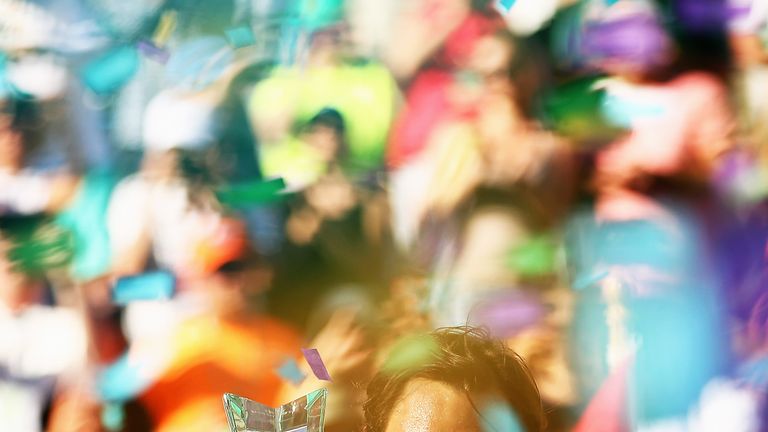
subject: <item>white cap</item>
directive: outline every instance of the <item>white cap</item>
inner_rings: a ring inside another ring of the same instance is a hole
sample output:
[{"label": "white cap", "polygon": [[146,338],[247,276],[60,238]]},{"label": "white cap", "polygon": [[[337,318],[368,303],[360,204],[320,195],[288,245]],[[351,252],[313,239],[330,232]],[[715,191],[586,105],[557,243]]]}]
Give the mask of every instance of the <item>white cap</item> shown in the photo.
[{"label": "white cap", "polygon": [[63,95],[66,90],[68,75],[66,68],[60,63],[50,56],[25,56],[18,61],[9,63],[7,71],[7,78],[13,85],[17,89],[37,99],[42,101],[55,99]]},{"label": "white cap", "polygon": [[191,97],[169,90],[160,93],[151,100],[144,113],[143,130],[143,141],[146,149],[161,151],[175,149],[201,150],[210,146],[217,139],[216,128],[216,107],[210,102],[203,99]]}]

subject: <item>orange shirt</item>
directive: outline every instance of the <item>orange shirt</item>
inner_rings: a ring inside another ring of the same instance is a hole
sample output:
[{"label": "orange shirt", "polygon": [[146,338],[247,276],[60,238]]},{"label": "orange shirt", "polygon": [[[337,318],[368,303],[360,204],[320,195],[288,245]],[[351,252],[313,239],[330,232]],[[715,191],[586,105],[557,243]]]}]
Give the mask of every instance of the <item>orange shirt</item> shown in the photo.
[{"label": "orange shirt", "polygon": [[141,398],[153,419],[157,431],[211,432],[228,430],[222,400],[223,393],[234,393],[270,406],[281,405],[277,399],[283,382],[274,370],[288,357],[298,358],[301,340],[293,330],[275,320],[263,317],[241,318],[237,320],[219,319],[207,316],[192,319],[181,326],[173,341],[174,359],[164,374]]}]

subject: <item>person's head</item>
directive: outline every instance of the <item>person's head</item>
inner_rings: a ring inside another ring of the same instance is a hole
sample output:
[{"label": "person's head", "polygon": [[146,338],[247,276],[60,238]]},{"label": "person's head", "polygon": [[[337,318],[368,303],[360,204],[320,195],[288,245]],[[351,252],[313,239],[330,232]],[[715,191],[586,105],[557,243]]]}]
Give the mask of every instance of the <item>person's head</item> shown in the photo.
[{"label": "person's head", "polygon": [[431,348],[415,365],[399,368],[384,367],[368,385],[368,399],[364,407],[367,432],[431,432],[435,431],[478,432],[492,430],[516,430],[511,425],[516,423],[517,430],[540,431],[544,429],[545,419],[539,392],[535,383],[523,361],[500,341],[492,339],[484,331],[468,327],[438,329],[429,335]]},{"label": "person's head", "polygon": [[5,100],[0,100],[0,168],[15,169],[21,168],[26,151],[38,143],[39,117],[37,107],[32,101],[21,99],[10,98]]},{"label": "person's head", "polygon": [[312,147],[322,158],[326,162],[330,163],[344,157],[346,152],[346,148],[344,140],[345,128],[345,124],[344,119],[340,112],[332,108],[324,108],[315,115],[308,123],[303,135],[304,141]]},{"label": "person's head", "polygon": [[217,109],[217,101],[200,92],[187,92],[179,90],[165,90],[154,97],[149,103],[144,113],[142,134],[145,152],[143,168],[145,173],[158,180],[179,179],[189,180],[192,184],[200,177],[205,175],[205,160],[215,147],[221,135],[222,114]]},{"label": "person's head", "polygon": [[258,305],[263,294],[270,288],[272,272],[268,264],[259,253],[255,245],[248,240],[245,226],[242,221],[230,218],[225,218],[215,223],[215,226],[193,244],[194,257],[190,263],[192,270],[187,276],[192,289],[204,295],[211,311],[222,316],[250,313],[253,305]]}]

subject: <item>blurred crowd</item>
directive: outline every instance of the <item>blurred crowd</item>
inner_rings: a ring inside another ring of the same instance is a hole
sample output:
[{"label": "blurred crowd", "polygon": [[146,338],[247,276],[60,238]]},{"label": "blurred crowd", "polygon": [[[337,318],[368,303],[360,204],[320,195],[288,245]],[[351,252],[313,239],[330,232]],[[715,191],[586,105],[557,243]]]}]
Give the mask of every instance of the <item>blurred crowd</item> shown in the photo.
[{"label": "blurred crowd", "polygon": [[[437,343],[452,366],[492,363],[498,377],[481,381],[496,388],[518,419],[483,431],[768,432],[768,0],[0,0],[0,431],[227,431],[222,395],[230,392],[275,407],[322,387],[330,389],[324,427],[328,432],[460,430],[447,423],[397,428],[397,398],[404,387],[408,398],[441,400],[440,422],[461,416],[439,381],[460,389],[447,365],[426,367],[418,353]],[[301,348],[317,348],[334,381],[318,381],[301,358]],[[534,386],[503,360],[505,349],[519,354]],[[287,378],[280,365],[296,360],[304,379]],[[542,398],[541,416],[522,395],[530,389]],[[465,346],[450,339],[463,331]]]}]

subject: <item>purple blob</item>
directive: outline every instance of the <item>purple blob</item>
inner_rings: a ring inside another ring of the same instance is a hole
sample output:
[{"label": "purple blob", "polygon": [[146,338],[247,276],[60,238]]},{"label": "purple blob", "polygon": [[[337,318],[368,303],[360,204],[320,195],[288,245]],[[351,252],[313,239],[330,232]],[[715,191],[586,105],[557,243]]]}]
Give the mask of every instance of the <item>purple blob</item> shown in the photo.
[{"label": "purple blob", "polygon": [[480,302],[475,306],[470,314],[469,321],[472,325],[487,327],[494,338],[506,338],[514,336],[523,330],[540,322],[546,313],[546,308],[537,298],[520,292],[513,292],[498,295]]},{"label": "purple blob", "polygon": [[585,27],[582,42],[582,49],[585,55],[595,60],[609,60],[627,62],[645,66],[655,66],[662,60],[669,46],[669,40],[664,29],[654,17],[642,15],[624,18],[610,21],[590,23]]},{"label": "purple blob", "polygon": [[160,48],[156,46],[152,43],[144,40],[138,41],[137,47],[145,56],[154,60],[164,65],[168,60],[170,56],[170,53],[164,49]]},{"label": "purple blob", "polygon": [[676,16],[680,23],[689,30],[697,30],[701,31],[722,29],[731,13],[739,13],[732,7],[726,7],[724,2],[716,0],[679,0],[674,3]]},{"label": "purple blob", "polygon": [[332,381],[328,371],[317,349],[301,349],[307,362],[310,366],[313,372],[318,379],[328,381]]}]

